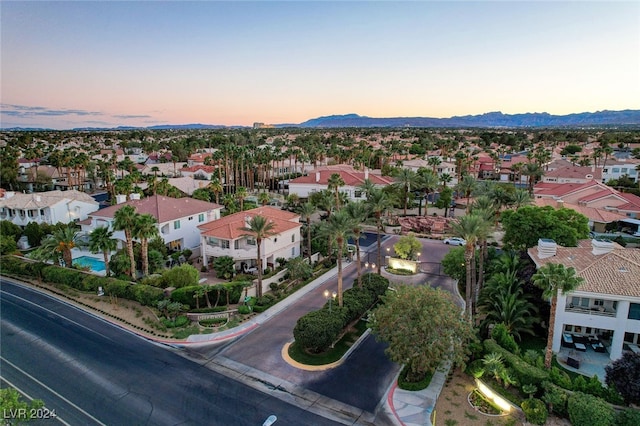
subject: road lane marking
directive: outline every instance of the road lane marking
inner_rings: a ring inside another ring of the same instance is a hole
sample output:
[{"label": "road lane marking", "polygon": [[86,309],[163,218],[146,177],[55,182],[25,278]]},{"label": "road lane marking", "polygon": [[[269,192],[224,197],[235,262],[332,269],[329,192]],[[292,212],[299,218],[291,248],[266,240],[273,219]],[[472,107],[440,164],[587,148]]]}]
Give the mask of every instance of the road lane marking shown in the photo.
[{"label": "road lane marking", "polygon": [[[101,337],[110,341],[113,340],[107,337],[102,334],[68,318],[56,312],[46,308],[42,306],[27,299],[21,297],[12,293],[10,293],[0,289],[0,293],[8,295],[13,297],[17,299],[39,308],[46,312],[50,313],[60,318],[86,330]],[[15,303],[13,303],[17,306],[21,306]],[[65,305],[68,306],[73,306],[71,305]]]},{"label": "road lane marking", "polygon": [[57,392],[28,373],[6,359],[0,356],[0,360],[1,360],[15,369],[56,396],[98,424],[102,426],[108,426],[101,422],[90,414]]}]

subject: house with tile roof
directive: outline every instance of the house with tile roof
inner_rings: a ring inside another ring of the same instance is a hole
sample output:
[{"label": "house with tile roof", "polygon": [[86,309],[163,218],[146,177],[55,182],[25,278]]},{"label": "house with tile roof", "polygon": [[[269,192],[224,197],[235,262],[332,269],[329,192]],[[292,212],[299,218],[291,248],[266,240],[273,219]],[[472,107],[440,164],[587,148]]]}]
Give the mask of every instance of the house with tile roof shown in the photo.
[{"label": "house with tile roof", "polygon": [[585,166],[569,165],[567,166],[561,167],[545,172],[542,178],[542,182],[555,183],[585,183],[594,179],[598,181],[602,181],[602,169],[594,166]]},{"label": "house with tile roof", "polygon": [[[557,353],[563,344],[564,334],[579,336],[585,342],[589,337],[594,344],[587,346],[586,350],[608,351],[611,360],[619,359],[624,351],[629,350],[639,353],[640,337],[640,250],[624,248],[613,242],[595,239],[580,241],[578,247],[561,247],[551,240],[539,240],[539,244],[527,251],[537,268],[549,263],[562,264],[566,267],[573,267],[584,282],[574,291],[566,294],[558,293],[553,345],[552,350]],[[604,347],[601,347],[594,342],[601,342]]]},{"label": "house with tile roof", "polygon": [[181,168],[181,172],[182,176],[189,177],[194,179],[201,180],[210,181],[216,172],[218,167],[206,165],[195,165],[193,166]]},{"label": "house with tile roof", "polygon": [[17,225],[24,226],[31,222],[52,224],[77,222],[85,219],[99,208],[99,203],[89,195],[83,192],[75,190],[63,191],[56,190],[44,192],[26,194],[7,191],[0,200],[0,220],[8,220]]},{"label": "house with tile roof", "polygon": [[640,197],[633,194],[626,193],[622,193],[594,179],[584,183],[566,183],[562,184],[546,182],[542,182],[535,185],[534,190],[534,198],[549,198],[563,201],[565,205],[574,204],[615,212],[633,218],[640,218]]},{"label": "house with tile roof", "polygon": [[[222,206],[217,204],[189,198],[173,198],[160,195],[156,195],[140,199],[134,199],[116,204],[92,213],[85,221],[80,222],[82,231],[89,233],[94,229],[103,226],[113,229],[114,216],[117,211],[126,205],[130,205],[134,207],[137,213],[151,215],[156,219],[159,235],[164,241],[168,248],[176,250],[190,249],[194,254],[199,255],[200,243],[200,231],[198,226],[214,221],[220,218]],[[114,238],[125,241],[124,231],[114,231]],[[137,198],[137,193],[131,195]]]},{"label": "house with tile roof", "polygon": [[637,169],[640,165],[640,160],[636,159],[615,159],[607,161],[602,170],[602,182],[605,183],[611,180],[620,178],[625,175],[636,182],[640,182],[640,170]]},{"label": "house with tile roof", "polygon": [[331,175],[335,173],[339,174],[345,183],[345,185],[339,188],[339,191],[345,193],[349,199],[353,201],[364,200],[366,197],[360,186],[368,179],[377,187],[384,187],[394,183],[393,178],[381,175],[379,171],[375,172],[365,168],[365,171],[359,171],[348,165],[338,165],[334,166],[324,166],[314,169],[307,175],[296,178],[289,181],[289,194],[295,193],[301,198],[308,198],[310,194],[328,189],[328,182]]},{"label": "house with tile roof", "polygon": [[277,234],[268,239],[263,240],[261,249],[262,265],[273,268],[277,258],[291,259],[301,255],[301,230],[300,215],[268,206],[262,206],[257,208],[240,212],[223,217],[218,220],[198,226],[201,233],[201,257],[204,265],[210,265],[216,257],[229,256],[235,260],[237,269],[246,271],[256,267],[257,261],[257,248],[255,239],[242,230],[254,216],[262,216],[275,225],[273,231]]}]

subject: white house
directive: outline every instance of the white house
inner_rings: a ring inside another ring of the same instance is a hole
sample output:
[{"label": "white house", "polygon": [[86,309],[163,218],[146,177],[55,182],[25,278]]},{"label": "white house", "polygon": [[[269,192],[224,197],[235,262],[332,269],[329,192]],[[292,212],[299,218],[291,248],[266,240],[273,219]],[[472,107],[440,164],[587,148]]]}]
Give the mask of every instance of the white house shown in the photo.
[{"label": "white house", "polygon": [[[113,229],[114,216],[117,211],[126,205],[132,205],[138,214],[151,214],[156,220],[160,236],[168,247],[175,250],[190,249],[194,254],[199,255],[200,243],[200,231],[197,226],[219,219],[222,206],[217,204],[189,198],[174,198],[158,195],[141,199],[135,199],[107,207],[94,213],[86,220],[80,223],[83,231],[89,233],[97,227],[108,226]],[[114,238],[124,241],[125,237],[123,231],[115,231]]]},{"label": "white house", "polygon": [[201,233],[201,253],[204,266],[209,265],[216,257],[229,256],[235,260],[237,269],[246,271],[257,266],[257,248],[255,239],[242,230],[254,216],[262,216],[274,224],[273,236],[262,241],[261,254],[263,267],[274,268],[276,259],[281,258],[288,259],[300,256],[301,232],[300,215],[268,206],[265,206],[233,214],[199,226]]},{"label": "white house", "polygon": [[602,182],[605,183],[610,180],[617,179],[625,175],[637,182],[640,180],[640,172],[637,168],[640,164],[640,160],[634,159],[624,160],[626,159],[614,159],[607,160],[605,167],[602,170]]},{"label": "white house", "polygon": [[310,194],[328,189],[328,182],[331,175],[335,173],[340,175],[345,184],[339,188],[339,191],[347,194],[348,198],[353,201],[363,200],[367,199],[360,187],[368,178],[376,187],[383,187],[394,183],[393,179],[370,171],[366,169],[363,171],[356,171],[351,166],[345,165],[337,166],[324,166],[314,169],[307,175],[296,178],[289,181],[289,194],[296,194],[301,198],[308,198]]},{"label": "white house", "polygon": [[604,240],[582,240],[576,248],[558,246],[553,240],[539,240],[538,246],[529,249],[528,253],[538,268],[548,263],[555,263],[574,268],[578,276],[584,278],[584,282],[574,291],[567,294],[558,294],[552,351],[558,352],[564,340],[566,346],[569,335],[578,336],[589,342],[578,350],[608,351],[611,360],[617,360],[626,349],[640,354],[640,250],[624,248],[615,243]]},{"label": "white house", "polygon": [[0,220],[8,220],[19,226],[25,226],[31,222],[54,224],[59,223],[68,223],[86,219],[90,213],[95,212],[99,207],[99,203],[86,193],[75,190],[64,191],[56,190],[52,191],[27,194],[12,192],[5,192],[4,197],[0,198]]}]

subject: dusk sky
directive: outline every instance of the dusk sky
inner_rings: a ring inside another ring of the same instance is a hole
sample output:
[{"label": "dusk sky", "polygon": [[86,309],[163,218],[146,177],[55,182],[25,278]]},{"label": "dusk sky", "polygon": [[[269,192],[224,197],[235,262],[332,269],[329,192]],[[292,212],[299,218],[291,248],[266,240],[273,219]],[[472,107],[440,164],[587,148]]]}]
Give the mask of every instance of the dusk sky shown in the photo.
[{"label": "dusk sky", "polygon": [[251,126],[254,122],[297,123],[323,115],[354,113],[374,117],[445,117],[500,111],[505,113],[544,112],[559,114],[604,110],[640,109],[640,2],[539,2],[505,1],[323,2],[228,2],[216,1],[184,2],[82,2],[0,2],[1,45],[1,127],[43,127],[62,129],[85,126],[102,127],[122,125],[138,126],[196,123]]}]

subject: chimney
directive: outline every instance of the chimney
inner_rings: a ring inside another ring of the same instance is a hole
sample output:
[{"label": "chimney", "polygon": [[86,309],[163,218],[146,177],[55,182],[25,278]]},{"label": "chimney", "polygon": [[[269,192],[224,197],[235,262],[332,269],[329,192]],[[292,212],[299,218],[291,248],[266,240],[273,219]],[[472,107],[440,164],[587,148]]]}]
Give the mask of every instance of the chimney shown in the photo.
[{"label": "chimney", "polygon": [[38,202],[42,201],[41,200],[41,196],[40,195],[36,195],[35,197],[35,201]]},{"label": "chimney", "polygon": [[369,171],[367,167],[365,165],[364,174],[364,178],[365,180],[369,178]]},{"label": "chimney", "polygon": [[319,182],[320,180],[320,171],[316,171],[316,180],[314,181]]},{"label": "chimney", "polygon": [[131,200],[140,200],[140,198],[141,198],[139,193],[131,193],[130,196]]},{"label": "chimney", "polygon": [[557,251],[557,245],[555,241],[551,239],[538,239],[538,258],[542,259],[555,256]]},{"label": "chimney", "polygon": [[557,201],[557,205],[556,207],[560,209],[560,208],[564,208],[564,201],[560,199],[555,200]]},{"label": "chimney", "polygon": [[16,195],[15,191],[7,191],[5,195],[5,199],[7,199],[11,198]]},{"label": "chimney", "polygon": [[611,241],[603,239],[592,239],[591,244],[592,242],[592,254],[597,256],[609,253],[614,250],[614,243]]},{"label": "chimney", "polygon": [[117,194],[116,197],[116,204],[121,204],[127,201],[127,196],[124,194]]}]

